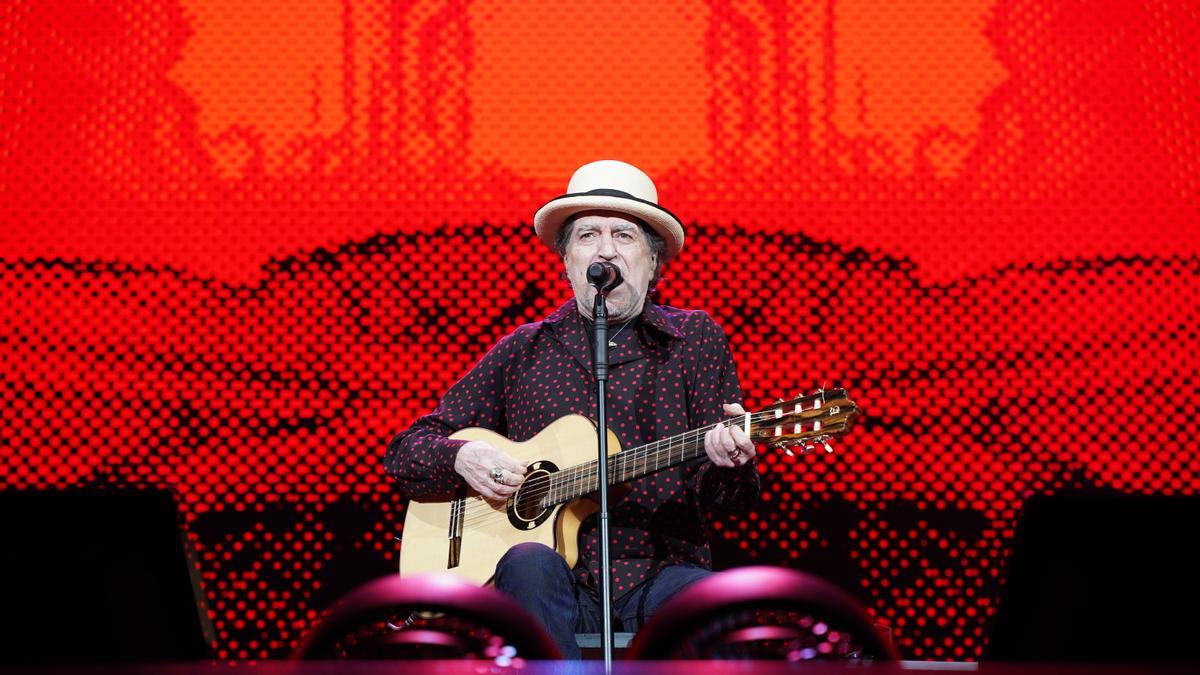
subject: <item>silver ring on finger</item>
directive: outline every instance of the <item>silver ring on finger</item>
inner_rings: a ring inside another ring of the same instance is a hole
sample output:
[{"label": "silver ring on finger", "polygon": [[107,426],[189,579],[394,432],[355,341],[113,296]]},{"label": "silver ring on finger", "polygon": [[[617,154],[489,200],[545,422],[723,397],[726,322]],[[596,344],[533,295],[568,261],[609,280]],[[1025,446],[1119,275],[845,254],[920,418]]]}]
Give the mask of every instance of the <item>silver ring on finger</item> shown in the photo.
[{"label": "silver ring on finger", "polygon": [[738,458],[741,454],[741,449],[735,447],[733,451],[728,453],[729,459],[734,460]]},{"label": "silver ring on finger", "polygon": [[490,475],[493,481],[500,484],[504,484],[502,479],[504,470],[502,467],[497,466],[491,469]]}]

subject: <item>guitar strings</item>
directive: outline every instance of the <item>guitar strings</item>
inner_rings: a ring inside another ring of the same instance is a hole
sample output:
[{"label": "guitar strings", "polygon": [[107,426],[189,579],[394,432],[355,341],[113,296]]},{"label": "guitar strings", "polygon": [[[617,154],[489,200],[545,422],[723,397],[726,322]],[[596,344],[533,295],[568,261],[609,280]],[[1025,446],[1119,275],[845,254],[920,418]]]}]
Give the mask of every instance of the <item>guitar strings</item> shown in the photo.
[{"label": "guitar strings", "polygon": [[[539,512],[550,506],[539,503],[541,499],[551,491],[561,490],[565,493],[577,492],[581,495],[594,490],[581,490],[585,485],[598,484],[598,464],[594,461],[565,469],[553,475],[537,476],[532,479],[538,483],[517,493],[518,501],[522,503],[537,503]],[[688,440],[686,436],[691,435],[693,443],[703,434],[717,425],[714,425],[682,434],[685,438],[664,446],[662,442],[668,439],[630,450],[627,456],[625,452],[610,456],[610,467],[621,471],[632,462],[635,466],[637,461],[664,447],[671,448],[679,446],[684,453],[688,448]],[[480,497],[474,508],[469,504],[464,506],[463,524],[478,524],[480,514],[484,520],[490,520],[494,515],[498,519],[507,520],[507,500],[502,507],[496,506]],[[479,514],[479,506],[485,507],[485,513]],[[558,476],[557,481],[551,476]],[[612,467],[615,462],[618,466]]]},{"label": "guitar strings", "polygon": [[[566,469],[554,474],[560,477],[557,485],[551,485],[550,474],[542,481],[540,475],[534,479],[547,483],[547,487],[538,486],[517,494],[521,501],[538,500],[552,490],[567,488],[563,492],[578,491],[580,496],[598,488],[598,463],[593,461]],[[745,416],[739,415],[708,426],[686,432],[678,436],[650,443],[635,449],[610,456],[609,463],[619,462],[618,470],[623,470],[654,453],[667,447],[669,455],[678,446],[682,452],[688,450],[689,441],[694,443],[710,430],[719,425],[730,427],[735,423],[742,424]],[[508,520],[507,501],[501,506],[495,506],[478,495],[472,495],[474,504],[465,504],[461,516],[463,523],[473,525],[485,520]],[[752,423],[775,417],[775,409],[750,414]],[[572,472],[578,473],[564,481],[560,478]],[[553,505],[539,505],[539,511]],[[580,491],[585,484],[589,489]],[[692,446],[691,450],[697,450],[698,446]]]},{"label": "guitar strings", "polygon": [[[552,491],[561,490],[565,493],[579,492],[581,496],[597,489],[599,470],[597,461],[591,461],[549,475],[533,477],[539,484],[525,491],[520,491],[516,494],[520,502],[537,501]],[[706,433],[719,425],[729,426],[735,421],[740,423],[744,418],[740,416],[687,432],[670,439],[663,439],[626,452],[618,453],[609,457],[610,469],[615,468],[622,470],[663,449],[680,448],[681,452],[687,452],[689,441],[694,444]],[[507,501],[497,506],[477,495],[473,495],[473,503],[464,504],[462,519],[464,525],[477,525],[490,520],[504,521],[508,519]],[[538,504],[538,512],[552,505]],[[551,479],[555,475],[559,476],[558,482]],[[620,463],[619,467],[612,467],[613,463]],[[581,490],[585,485],[591,489]]]},{"label": "guitar strings", "polygon": [[[563,470],[554,474],[533,477],[539,484],[526,491],[516,493],[519,502],[537,501],[552,491],[562,489],[566,493],[579,491],[584,485],[593,489],[585,490],[582,494],[598,489],[599,466],[596,460]],[[738,415],[704,427],[686,432],[678,436],[650,443],[625,453],[618,453],[609,457],[610,469],[614,461],[622,464],[617,469],[622,471],[649,457],[653,453],[659,452],[665,447],[670,455],[672,448],[679,447],[681,452],[687,452],[689,442],[696,443],[710,430],[719,426],[731,427],[735,424],[743,424],[746,416]],[[494,506],[480,495],[473,495],[470,502],[464,504],[460,517],[463,525],[477,525],[486,521],[508,519],[507,501],[501,506]],[[752,423],[766,420],[776,416],[775,408],[750,415]],[[538,504],[538,512],[552,505]],[[557,483],[552,479],[555,474],[559,476]],[[567,477],[572,471],[578,474]],[[694,444],[690,449],[695,450]]]}]

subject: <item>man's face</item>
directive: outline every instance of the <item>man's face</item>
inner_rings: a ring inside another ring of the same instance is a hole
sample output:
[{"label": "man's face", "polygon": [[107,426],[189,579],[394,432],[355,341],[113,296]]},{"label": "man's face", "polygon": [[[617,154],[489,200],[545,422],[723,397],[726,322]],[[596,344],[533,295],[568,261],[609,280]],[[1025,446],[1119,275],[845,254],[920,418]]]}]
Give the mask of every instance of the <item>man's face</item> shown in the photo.
[{"label": "man's face", "polygon": [[620,269],[624,282],[608,294],[606,303],[610,321],[623,321],[640,313],[657,263],[646,234],[633,217],[609,211],[588,211],[577,216],[566,249],[564,260],[567,275],[574,292],[580,312],[591,318],[596,289],[587,282],[586,270],[592,263],[605,261],[613,263]]}]

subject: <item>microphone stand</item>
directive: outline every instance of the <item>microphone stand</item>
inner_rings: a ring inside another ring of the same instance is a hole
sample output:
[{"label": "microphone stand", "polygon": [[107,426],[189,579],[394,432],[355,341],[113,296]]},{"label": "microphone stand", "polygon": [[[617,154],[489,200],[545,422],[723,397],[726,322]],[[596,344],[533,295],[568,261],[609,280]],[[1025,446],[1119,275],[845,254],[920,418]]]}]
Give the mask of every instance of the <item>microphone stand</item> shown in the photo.
[{"label": "microphone stand", "polygon": [[606,673],[611,672],[612,662],[612,614],[609,524],[608,505],[607,438],[608,433],[606,409],[606,396],[608,373],[608,316],[605,302],[607,292],[598,284],[593,311],[594,321],[594,368],[597,387],[598,459],[599,493],[600,499],[599,530],[601,587],[601,647],[603,652]]}]

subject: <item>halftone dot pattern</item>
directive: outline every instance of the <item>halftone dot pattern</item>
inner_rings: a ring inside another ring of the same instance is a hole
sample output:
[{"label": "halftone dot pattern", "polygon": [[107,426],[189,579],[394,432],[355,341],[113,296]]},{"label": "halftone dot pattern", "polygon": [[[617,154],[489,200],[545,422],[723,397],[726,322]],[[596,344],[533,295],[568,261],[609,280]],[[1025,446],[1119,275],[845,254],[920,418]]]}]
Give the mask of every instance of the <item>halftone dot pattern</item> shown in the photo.
[{"label": "halftone dot pattern", "polygon": [[662,302],[709,311],[728,333],[750,407],[824,384],[847,387],[865,414],[832,455],[762,455],[763,498],[747,515],[713,523],[717,564],[775,563],[816,571],[857,594],[891,630],[906,658],[977,659],[1019,511],[1028,496],[1078,487],[1184,495],[1200,488],[1197,436],[1200,283],[1197,13],[1189,2],[924,1],[893,11],[865,1],[624,3],[618,12],[587,4],[353,0],[276,7],[228,0],[127,0],[90,4],[47,0],[0,4],[0,484],[9,488],[110,484],[166,485],[179,493],[223,659],[285,656],[318,612],[354,585],[395,568],[404,507],[382,475],[383,448],[504,334],[557,308],[569,295],[558,258],[535,240],[528,222],[541,202],[562,192],[572,167],[603,156],[633,161],[654,176],[663,203],[685,220],[688,242],[661,286]]}]

